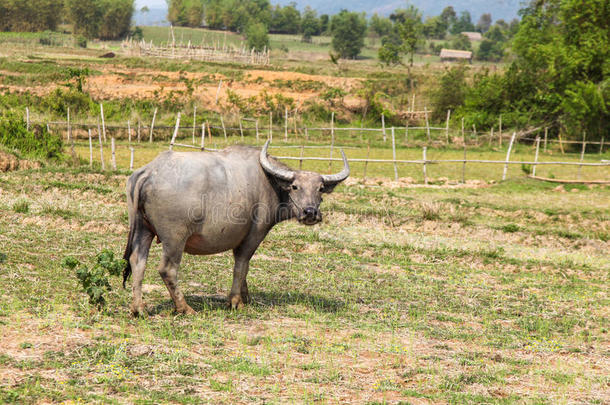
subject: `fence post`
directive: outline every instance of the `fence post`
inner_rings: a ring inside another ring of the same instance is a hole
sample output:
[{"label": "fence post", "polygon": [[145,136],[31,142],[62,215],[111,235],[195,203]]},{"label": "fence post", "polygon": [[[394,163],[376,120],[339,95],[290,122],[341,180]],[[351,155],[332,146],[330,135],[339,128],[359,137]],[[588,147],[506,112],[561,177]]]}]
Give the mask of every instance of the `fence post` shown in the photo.
[{"label": "fence post", "polygon": [[102,135],[98,126],[98,136],[99,140],[100,152],[101,164],[102,170],[105,170],[105,163],[104,161],[103,150]]},{"label": "fence post", "polygon": [[[580,156],[580,163],[584,162],[583,161],[586,148],[586,132],[584,132],[583,135],[582,148]],[[582,178],[581,177],[582,164],[580,164],[578,170],[578,179]]]},{"label": "fence post", "polygon": [[50,132],[50,127],[48,121],[46,124],[47,131],[50,135],[51,130]]},{"label": "fence post", "polygon": [[451,111],[449,108],[447,112],[446,125],[446,140],[447,146],[449,143],[449,125],[451,113]]},{"label": "fence post", "polygon": [[465,184],[465,173],[467,160],[466,158],[467,150],[466,145],[464,142],[463,149],[463,156],[462,175],[462,183]]},{"label": "fence post", "polygon": [[198,107],[194,106],[193,119],[192,137],[192,144],[195,145],[195,141],[196,123],[196,114],[197,108]]},{"label": "fence post", "polygon": [[502,146],[502,116],[500,113],[499,120],[499,141],[500,149]]},{"label": "fence post", "polygon": [[92,168],[93,162],[93,155],[92,138],[91,129],[88,129],[89,150],[89,164],[90,168]]},{"label": "fence post", "polygon": [[130,147],[130,164],[129,169],[132,170],[133,170],[134,158],[134,154],[135,152],[134,147]]},{"label": "fence post", "polygon": [[70,108],[68,105],[67,110],[67,141],[70,142],[71,140],[71,134],[70,115]]},{"label": "fence post", "polygon": [[155,121],[157,113],[157,108],[155,108],[153,115],[153,116],[150,129],[149,132],[149,142],[152,143],[153,141],[153,134]]},{"label": "fence post", "polygon": [[545,154],[547,151],[547,145],[548,131],[548,127],[545,127],[544,132],[544,148],[543,150]]},{"label": "fence post", "polygon": [[273,119],[272,112],[270,112],[269,117],[269,140],[272,142],[273,137],[272,128]]},{"label": "fence post", "polygon": [[221,124],[225,140],[227,139],[227,134],[225,125],[224,120],[222,115],[220,115]]},{"label": "fence post", "polygon": [[102,128],[104,141],[108,140],[107,139],[106,135],[105,120],[103,107],[103,103],[100,103],[100,111],[102,124]]},{"label": "fence post", "polygon": [[407,118],[406,122],[405,131],[405,146],[409,145],[408,144],[409,125],[409,121]]},{"label": "fence post", "polygon": [[212,139],[211,128],[210,124],[207,121],[206,124],[208,135],[209,142],[212,143]]},{"label": "fence post", "polygon": [[173,150],[173,146],[175,142],[179,129],[181,114],[182,113],[178,112],[175,126],[172,138],[171,139],[169,149],[170,151]]},{"label": "fence post", "polygon": [[461,122],[461,133],[464,146],[466,144],[465,141],[464,123],[464,117],[462,117]]},{"label": "fence post", "polygon": [[425,119],[426,127],[428,142],[430,143],[431,141],[430,128],[429,124],[427,107],[426,105],[424,108]]},{"label": "fence post", "polygon": [[385,119],[383,112],[381,116],[382,124],[382,129],[383,137],[383,141],[386,142],[387,136],[386,136]]},{"label": "fence post", "polygon": [[367,168],[369,160],[370,152],[370,140],[369,138],[367,145],[367,153],[364,165],[363,178],[363,180],[366,180]]},{"label": "fence post", "polygon": [[392,142],[393,162],[395,178],[395,181],[398,181],[398,176],[396,158],[396,154],[395,135],[395,129],[393,126],[391,129]]},{"label": "fence post", "polygon": [[559,130],[558,135],[560,149],[562,153],[563,156],[565,154],[564,150],[563,145],[561,134],[561,130],[560,132]]},{"label": "fence post", "polygon": [[288,109],[289,108],[285,107],[285,123],[284,127],[285,130],[284,139],[286,143],[288,140]]},{"label": "fence post", "polygon": [[537,164],[539,156],[540,141],[540,137],[538,135],[536,138],[536,145],[535,158],[533,167],[532,171],[532,175],[535,177],[536,176],[536,172]]},{"label": "fence post", "polygon": [[259,142],[259,121],[257,117],[256,122],[256,141],[258,145]]},{"label": "fence post", "polygon": [[309,128],[305,127],[305,137],[307,141],[309,140],[308,133],[308,129]]},{"label": "fence post", "polygon": [[239,121],[240,135],[243,142],[244,135],[243,131],[243,127],[242,123],[241,116],[239,116]]},{"label": "fence post", "polygon": [[202,123],[201,138],[201,151],[204,151],[205,149],[205,122]]},{"label": "fence post", "polygon": [[[328,168],[329,172],[331,171],[333,154],[334,144],[335,139],[334,136],[334,130],[332,133],[330,148],[330,154]],[[333,115],[334,117],[334,112]]]},{"label": "fence post", "polygon": [[137,138],[137,142],[140,143],[141,139],[141,123],[140,119],[138,119],[138,123]]},{"label": "fence post", "polygon": [[301,145],[300,157],[299,164],[299,170],[302,170],[303,161],[304,149],[304,145]]},{"label": "fence post", "polygon": [[488,147],[491,148],[492,144],[493,134],[494,130],[493,125],[490,131],[489,139],[488,143]]},{"label": "fence post", "polygon": [[111,162],[112,170],[115,171],[117,170],[116,161],[115,141],[115,137],[111,137]]},{"label": "fence post", "polygon": [[26,107],[26,128],[28,132],[30,129],[30,116],[29,107]]},{"label": "fence post", "polygon": [[511,138],[507,153],[506,158],[505,166],[504,167],[502,180],[506,180],[507,171],[509,163],[511,150],[513,145],[516,134],[516,132],[513,132],[513,134]]},{"label": "fence post", "polygon": [[131,140],[132,138],[131,133],[130,120],[127,121],[128,131],[128,143],[131,144]]},{"label": "fence post", "polygon": [[604,137],[601,138],[600,147],[599,154],[601,155],[603,153],[604,141]]},{"label": "fence post", "polygon": [[218,104],[219,94],[221,89],[222,83],[222,78],[219,82],[219,84],[217,89],[215,102],[216,106]]},{"label": "fence post", "polygon": [[424,184],[427,185],[428,185],[427,171],[427,148],[425,145],[423,148],[423,168]]}]

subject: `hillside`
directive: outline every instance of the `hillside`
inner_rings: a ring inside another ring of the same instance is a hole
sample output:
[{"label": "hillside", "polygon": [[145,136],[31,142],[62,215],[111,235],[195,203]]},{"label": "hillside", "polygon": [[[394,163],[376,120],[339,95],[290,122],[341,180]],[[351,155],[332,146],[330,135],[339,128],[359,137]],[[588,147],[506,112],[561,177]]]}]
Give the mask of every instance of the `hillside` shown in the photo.
[{"label": "hillside", "polygon": [[[299,8],[303,8],[309,6],[315,9],[320,13],[334,14],[342,9],[347,9],[351,11],[363,11],[369,14],[380,13],[378,14],[387,15],[397,8],[403,8],[409,3],[414,5],[421,10],[425,16],[438,15],[447,6],[452,5],[458,13],[465,10],[470,12],[475,22],[482,13],[491,13],[494,20],[499,19],[509,20],[516,17],[522,2],[519,0],[444,0],[431,2],[424,0],[414,0],[410,1],[398,0],[338,0],[334,2],[329,2],[325,0],[300,0],[296,2]],[[287,5],[294,0],[272,0],[271,2],[275,4]]]}]

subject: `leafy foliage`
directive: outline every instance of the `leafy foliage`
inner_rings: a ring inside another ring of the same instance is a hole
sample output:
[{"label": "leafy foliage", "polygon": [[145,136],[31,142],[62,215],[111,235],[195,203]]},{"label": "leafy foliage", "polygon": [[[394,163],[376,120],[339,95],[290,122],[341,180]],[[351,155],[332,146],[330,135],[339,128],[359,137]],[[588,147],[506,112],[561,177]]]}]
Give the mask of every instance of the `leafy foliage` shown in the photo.
[{"label": "leafy foliage", "polygon": [[467,69],[463,66],[459,66],[447,70],[440,78],[438,89],[432,95],[433,108],[432,119],[436,121],[441,121],[444,117],[447,110],[455,111],[463,105],[465,99],[467,86],[465,78]]},{"label": "leafy foliage", "polygon": [[356,58],[360,53],[364,45],[364,39],[367,28],[367,23],[363,14],[342,10],[341,12],[333,16],[331,22],[332,44],[333,49],[343,58]]},{"label": "leafy foliage", "polygon": [[122,38],[128,34],[134,9],[134,0],[65,0],[65,9],[69,22],[73,24],[75,33],[90,38],[97,38],[110,40]]},{"label": "leafy foliage", "polygon": [[247,30],[246,34],[248,47],[251,49],[253,48],[257,51],[261,51],[266,48],[269,48],[269,41],[268,32],[266,26],[261,23],[256,23],[250,25]]},{"label": "leafy foliage", "polygon": [[[110,276],[116,276],[120,275],[126,263],[123,259],[115,259],[113,251],[106,249],[97,255],[94,265],[90,267],[82,266],[76,270],[76,274],[83,290],[89,297],[89,304],[100,310],[105,306],[106,301],[104,296],[105,292],[110,291],[111,287],[108,278]],[[73,270],[80,266],[80,262],[72,256],[63,258],[62,265],[69,270]]]},{"label": "leafy foliage", "polygon": [[7,111],[0,116],[0,144],[8,148],[16,150],[27,157],[46,159],[60,159],[62,156],[62,149],[63,147],[61,137],[52,134],[48,132],[45,126],[35,126],[28,132],[26,123],[22,116],[19,115],[15,112]]},{"label": "leafy foliage", "polygon": [[63,6],[62,1],[50,0],[0,0],[0,31],[23,31],[21,32],[36,31],[55,30],[61,21],[61,10]]}]

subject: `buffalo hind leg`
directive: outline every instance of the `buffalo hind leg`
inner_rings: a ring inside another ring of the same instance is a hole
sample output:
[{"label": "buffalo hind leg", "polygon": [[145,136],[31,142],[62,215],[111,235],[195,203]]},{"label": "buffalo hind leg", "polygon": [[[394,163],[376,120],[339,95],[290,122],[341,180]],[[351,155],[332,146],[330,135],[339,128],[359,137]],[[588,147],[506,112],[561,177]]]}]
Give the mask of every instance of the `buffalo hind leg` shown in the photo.
[{"label": "buffalo hind leg", "polygon": [[181,260],[184,246],[172,246],[163,242],[163,255],[159,269],[159,273],[165,283],[167,288],[174,303],[176,311],[179,313],[188,314],[195,314],[196,312],[187,304],[183,294],[178,286],[178,280],[177,275]]},{"label": "buffalo hind leg", "polygon": [[132,270],[132,298],[131,311],[134,316],[137,316],[145,313],[145,305],[142,299],[142,282],[144,275],[148,256],[151,244],[154,236],[149,230],[142,226],[138,227],[134,235],[132,252],[129,258],[130,265]]}]

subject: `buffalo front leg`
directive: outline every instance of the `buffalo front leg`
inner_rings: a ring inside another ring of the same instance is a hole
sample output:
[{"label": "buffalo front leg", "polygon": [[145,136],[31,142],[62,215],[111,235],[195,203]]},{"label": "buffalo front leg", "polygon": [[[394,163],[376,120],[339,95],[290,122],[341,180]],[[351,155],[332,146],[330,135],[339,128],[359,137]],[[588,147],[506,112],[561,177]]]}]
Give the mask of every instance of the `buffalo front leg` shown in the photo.
[{"label": "buffalo front leg", "polygon": [[145,305],[142,299],[142,281],[144,276],[146,264],[151,244],[154,236],[148,231],[141,228],[134,234],[133,245],[133,250],[129,258],[130,265],[132,270],[132,297],[131,311],[134,316],[137,316],[145,313]]},{"label": "buffalo front leg", "polygon": [[245,303],[249,303],[249,297],[246,279],[249,268],[249,263],[250,257],[244,258],[234,253],[235,259],[235,263],[233,273],[233,281],[231,290],[228,299],[228,305],[233,309],[241,309]]},{"label": "buffalo front leg", "polygon": [[163,249],[163,255],[159,269],[159,272],[167,288],[174,303],[176,311],[179,313],[188,314],[195,314],[196,312],[187,304],[183,294],[179,288],[177,275],[182,256],[183,246],[179,248],[169,246],[164,244]]}]

